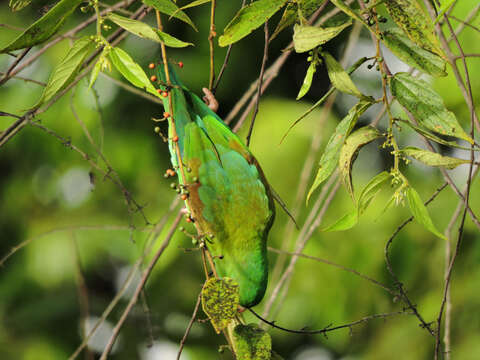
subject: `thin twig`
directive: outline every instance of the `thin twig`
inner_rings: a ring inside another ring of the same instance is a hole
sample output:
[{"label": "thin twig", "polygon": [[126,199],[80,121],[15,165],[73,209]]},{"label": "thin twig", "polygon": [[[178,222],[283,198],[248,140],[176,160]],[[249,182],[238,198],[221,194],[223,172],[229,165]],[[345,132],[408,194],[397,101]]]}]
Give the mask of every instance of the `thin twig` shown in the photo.
[{"label": "thin twig", "polygon": [[124,323],[130,312],[136,303],[140,294],[146,283],[155,265],[162,254],[167,247],[177,228],[183,216],[182,212],[179,212],[170,228],[168,233],[166,237],[163,242],[146,269],[143,273],[140,281],[138,284],[134,293],[116,325],[113,330],[113,332],[99,360],[106,360],[106,359],[114,344]]},{"label": "thin twig", "polygon": [[152,102],[162,105],[164,103],[159,98],[152,95],[136,88],[115,78],[104,72],[101,72],[100,75],[108,79],[115,84],[129,92],[144,98]]},{"label": "thin twig", "polygon": [[208,39],[209,43],[210,57],[210,66],[209,85],[208,89],[213,91],[214,87],[215,74],[214,55],[214,38],[216,37],[215,22],[215,18],[216,0],[211,0],[210,24],[210,29]]},{"label": "thin twig", "polygon": [[257,89],[257,93],[255,102],[255,106],[246,140],[246,146],[249,146],[252,133],[255,122],[256,117],[258,113],[260,99],[262,91],[261,92],[264,74],[265,66],[268,59],[268,50],[269,38],[268,21],[266,21],[264,25],[265,41],[263,56]]},{"label": "thin twig", "polygon": [[200,292],[197,298],[196,304],[193,311],[191,318],[186,329],[183,337],[180,343],[179,348],[176,359],[180,360],[181,354],[191,329],[193,325],[197,315],[201,302],[201,298],[202,292]]},{"label": "thin twig", "polygon": [[362,278],[372,283],[377,286],[382,288],[391,294],[395,296],[398,294],[387,286],[376,280],[353,269],[344,266],[331,261],[326,259],[324,259],[314,256],[307,255],[302,253],[290,252],[277,249],[270,247],[266,248],[272,252],[280,254],[284,254],[292,256],[297,256],[319,262],[336,267],[345,271],[349,272]]}]

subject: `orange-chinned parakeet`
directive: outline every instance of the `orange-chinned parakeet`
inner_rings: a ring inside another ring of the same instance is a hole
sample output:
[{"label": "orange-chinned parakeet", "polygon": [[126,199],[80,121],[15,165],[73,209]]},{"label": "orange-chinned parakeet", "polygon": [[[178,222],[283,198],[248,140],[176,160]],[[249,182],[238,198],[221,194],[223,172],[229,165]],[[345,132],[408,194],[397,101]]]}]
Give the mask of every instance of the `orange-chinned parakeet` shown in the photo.
[{"label": "orange-chinned parakeet", "polygon": [[[206,246],[214,257],[215,267],[219,276],[232,278],[239,283],[240,304],[245,307],[250,307],[259,303],[264,296],[267,284],[268,268],[266,245],[267,236],[274,219],[274,205],[271,190],[257,161],[246,146],[200,98],[180,83],[171,66],[169,72],[171,86],[166,86],[167,82],[163,64],[156,65],[161,90],[170,92],[172,105],[170,109],[168,96],[163,100],[165,110],[171,117],[169,124],[169,148],[171,155],[171,161],[178,174],[179,182],[189,192],[185,202],[192,219],[206,238]],[[184,170],[182,175],[179,169],[180,161],[177,155],[177,144]],[[173,130],[172,119],[175,125]]]}]

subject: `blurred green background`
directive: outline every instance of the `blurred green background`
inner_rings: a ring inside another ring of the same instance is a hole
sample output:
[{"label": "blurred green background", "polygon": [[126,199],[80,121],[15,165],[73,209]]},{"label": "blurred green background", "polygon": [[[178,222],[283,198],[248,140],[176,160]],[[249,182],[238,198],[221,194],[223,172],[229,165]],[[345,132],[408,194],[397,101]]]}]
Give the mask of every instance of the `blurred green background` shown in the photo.
[{"label": "blurred green background", "polygon": [[[0,149],[0,257],[26,239],[34,239],[0,268],[0,359],[50,360],[68,358],[81,342],[82,297],[79,291],[84,280],[88,295],[87,327],[94,323],[111,301],[143,249],[147,236],[141,215],[128,213],[124,196],[114,184],[97,173],[93,182],[90,173],[95,171],[80,155],[40,129],[28,126]],[[162,174],[170,166],[167,146],[153,131],[154,124],[150,119],[164,112],[159,105],[125,91],[101,75],[92,92],[85,80],[37,119],[90,155],[95,153],[72,113],[72,106],[86,125],[127,188],[142,206],[150,222],[156,222],[165,214],[175,196]],[[279,141],[292,122],[325,92],[330,83],[323,67],[317,72],[311,92],[298,103],[295,98],[308,65],[305,54],[292,54],[261,102],[251,146],[271,184],[289,205],[293,203],[313,133],[320,130],[322,149],[339,120],[356,101],[351,97],[339,95],[325,124],[318,126],[321,110],[317,110],[293,129],[281,146]],[[192,247],[190,239],[178,231],[152,273],[146,292],[150,313],[146,314],[140,302],[128,318],[111,359],[174,359],[204,279],[199,252],[184,250]],[[352,274],[312,260],[300,259],[284,302],[274,318],[281,327],[314,329],[351,322],[371,314],[401,311],[404,305],[385,291]],[[302,336],[270,329],[274,349],[286,359],[433,359],[434,340],[413,316],[401,315],[320,336]],[[355,269],[386,284],[393,285],[384,263],[384,245],[397,226],[410,215],[402,205],[381,213],[393,190],[384,188],[356,227],[346,232],[324,233],[317,230],[307,245],[305,252]],[[392,247],[393,266],[426,320],[433,321],[438,313],[443,287],[444,243],[413,222],[398,235]],[[480,359],[480,235],[467,216],[464,238],[452,279],[452,359]],[[179,73],[185,84],[197,92],[208,83],[208,47],[209,5],[188,10],[200,31],[196,32],[174,19],[166,25],[166,31],[195,44],[193,48],[167,50],[170,59],[186,64]],[[221,116],[225,116],[259,73],[263,49],[263,33],[260,29],[234,46],[231,61],[217,92]],[[230,359],[217,351],[224,341],[207,322],[195,323],[181,359]],[[14,78],[0,88],[0,110],[20,115],[37,101],[43,88]],[[379,148],[380,143],[372,143],[361,151],[353,170],[356,191],[378,172],[391,168],[390,153]],[[469,114],[452,74],[445,78],[430,80],[466,129],[469,125]],[[425,201],[443,181],[438,171],[413,163],[403,170]],[[18,75],[44,82],[69,46],[67,39],[47,51],[43,57]],[[131,35],[119,45],[143,66],[160,58],[159,46]],[[428,207],[435,224],[443,232],[459,201],[449,187]],[[0,5],[0,23],[24,28],[40,15],[40,9],[51,1],[37,1],[21,12],[12,15],[5,0]],[[92,359],[98,355],[134,289],[130,289],[90,343]],[[381,89],[377,72],[363,67],[352,77],[363,92],[379,97]],[[339,189],[322,223],[329,224],[354,207],[344,188]],[[278,207],[277,218],[268,240],[270,246],[279,248],[284,238],[286,217]],[[240,5],[221,1],[217,8],[217,27],[219,35]],[[480,37],[476,31],[467,27],[459,37],[466,53],[480,53]],[[375,54],[369,34],[363,31],[349,62]],[[290,28],[271,43],[269,63],[273,62],[292,38]],[[480,67],[478,58],[468,58],[474,95],[480,92]],[[339,58],[350,31],[346,31],[325,47]],[[402,145],[424,146],[420,139],[409,131],[397,133]],[[476,1],[460,1],[453,14],[463,19]],[[468,166],[449,171],[459,186],[464,187]],[[470,203],[475,212],[480,209],[479,183],[473,183]],[[18,34],[18,30],[0,27],[0,47]],[[76,12],[63,28],[63,32],[92,14]],[[386,60],[393,71],[405,71],[407,67],[386,53]],[[302,225],[314,201],[306,207],[303,199],[298,220]],[[381,108],[375,108],[362,117],[361,124],[369,124]],[[0,56],[0,71],[4,72],[13,60],[7,55]],[[226,49],[216,47],[216,63],[218,72]],[[468,153],[444,148],[444,153],[466,158]],[[13,119],[1,117],[0,128],[6,129]],[[278,254],[268,254],[272,269]],[[144,19],[154,25],[153,13]],[[265,300],[255,308],[261,314]],[[271,22],[271,29],[279,19],[277,15]],[[247,321],[255,321],[251,314],[246,314]],[[92,26],[81,34],[92,34]],[[267,298],[275,285],[270,283]],[[121,79],[115,70],[110,75]],[[148,345],[153,334],[154,346]]]}]

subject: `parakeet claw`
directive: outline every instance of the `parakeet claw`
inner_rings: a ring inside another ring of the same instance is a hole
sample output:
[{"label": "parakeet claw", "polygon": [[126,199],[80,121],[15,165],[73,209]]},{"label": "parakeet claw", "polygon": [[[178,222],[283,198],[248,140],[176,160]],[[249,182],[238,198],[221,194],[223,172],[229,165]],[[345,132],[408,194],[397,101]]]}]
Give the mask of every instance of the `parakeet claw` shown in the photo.
[{"label": "parakeet claw", "polygon": [[216,113],[218,109],[219,105],[213,93],[207,88],[202,88],[202,92],[203,91],[205,95],[203,98],[204,101],[210,109]]}]

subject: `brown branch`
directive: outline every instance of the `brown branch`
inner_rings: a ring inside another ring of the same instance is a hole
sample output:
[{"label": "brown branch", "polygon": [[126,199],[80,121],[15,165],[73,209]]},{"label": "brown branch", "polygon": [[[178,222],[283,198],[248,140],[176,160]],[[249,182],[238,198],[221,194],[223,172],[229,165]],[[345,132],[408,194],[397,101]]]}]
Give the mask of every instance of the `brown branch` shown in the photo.
[{"label": "brown branch", "polygon": [[210,56],[210,66],[209,85],[208,89],[212,91],[214,86],[215,75],[214,56],[214,38],[216,37],[215,22],[215,18],[216,0],[211,0],[210,24],[209,36],[208,36]]}]

